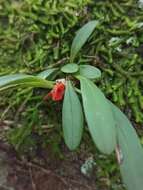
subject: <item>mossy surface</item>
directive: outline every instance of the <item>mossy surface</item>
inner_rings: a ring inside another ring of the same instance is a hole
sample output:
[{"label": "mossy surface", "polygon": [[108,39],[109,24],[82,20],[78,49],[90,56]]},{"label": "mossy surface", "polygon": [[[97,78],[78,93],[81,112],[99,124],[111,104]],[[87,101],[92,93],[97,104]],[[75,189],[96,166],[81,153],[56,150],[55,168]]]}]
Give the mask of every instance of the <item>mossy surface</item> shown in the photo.
[{"label": "mossy surface", "polygon": [[[50,65],[54,64],[58,61],[69,56],[70,47],[73,39],[78,28],[88,21],[93,19],[98,20],[100,24],[91,37],[79,55],[77,61],[89,63],[98,67],[102,70],[102,83],[99,84],[108,97],[119,106],[125,110],[132,119],[138,123],[143,123],[143,117],[143,46],[143,12],[137,1],[130,0],[123,0],[118,3],[117,1],[109,0],[104,1],[82,0],[26,0],[20,1],[0,0],[0,75],[19,72],[34,73],[43,69]],[[28,89],[25,95],[25,90],[21,90],[7,92],[1,96],[0,108],[5,111],[1,113],[3,119],[16,112],[23,101],[30,103],[25,103],[26,110],[31,109],[34,105],[37,109],[40,103],[40,110],[45,109],[41,99],[41,94],[38,90],[34,90],[34,94],[27,100]],[[25,119],[28,111],[22,113]]]}]

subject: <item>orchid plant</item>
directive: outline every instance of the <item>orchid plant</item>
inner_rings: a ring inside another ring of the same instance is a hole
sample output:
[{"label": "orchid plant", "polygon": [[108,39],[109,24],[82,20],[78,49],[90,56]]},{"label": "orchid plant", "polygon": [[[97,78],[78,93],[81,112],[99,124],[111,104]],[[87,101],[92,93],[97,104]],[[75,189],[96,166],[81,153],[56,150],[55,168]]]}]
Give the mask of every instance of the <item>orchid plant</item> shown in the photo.
[{"label": "orchid plant", "polygon": [[[81,29],[78,30],[71,47],[70,58],[69,63],[61,67],[52,68],[41,72],[37,75],[17,74],[12,74],[0,77],[0,92],[8,89],[21,87],[25,88],[29,87],[34,88],[41,88],[50,89],[50,92],[44,97],[44,101],[50,98],[54,101],[63,101],[62,114],[62,118],[63,134],[65,143],[70,150],[75,150],[80,144],[85,124],[84,120],[86,121],[89,132],[97,148],[104,154],[111,154],[114,150],[118,161],[123,180],[128,190],[141,190],[143,186],[143,150],[135,130],[128,118],[112,103],[105,97],[103,93],[96,84],[96,79],[100,79],[101,75],[101,71],[97,68],[93,66],[85,64],[78,64],[74,63],[76,56],[82,47],[99,24],[97,21],[93,20],[84,25]],[[62,76],[65,75],[65,79],[56,79],[56,81],[48,80],[53,73],[59,71],[61,72]]]}]

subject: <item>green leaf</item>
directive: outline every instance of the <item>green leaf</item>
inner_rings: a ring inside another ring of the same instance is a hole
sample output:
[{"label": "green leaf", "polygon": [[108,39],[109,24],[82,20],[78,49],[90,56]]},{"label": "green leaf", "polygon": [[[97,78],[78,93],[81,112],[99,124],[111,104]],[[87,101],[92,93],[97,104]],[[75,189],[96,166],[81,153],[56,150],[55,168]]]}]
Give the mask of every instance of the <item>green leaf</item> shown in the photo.
[{"label": "green leaf", "polygon": [[102,77],[101,76],[101,71],[97,68],[93,66],[89,65],[80,65],[79,72],[80,75],[90,79],[94,79]]},{"label": "green leaf", "polygon": [[85,78],[80,76],[81,90],[83,102],[84,109],[85,115],[89,129],[91,135],[94,142],[102,153],[109,154],[115,149],[116,143],[116,133],[115,122],[113,116],[112,111],[104,95],[100,90],[94,83],[89,80]]},{"label": "green leaf", "polygon": [[117,107],[112,104],[111,105],[112,109],[115,116],[117,129],[117,134],[119,146],[120,147],[123,158],[123,160],[121,164],[120,163],[120,168],[123,180],[128,190],[141,190],[143,187],[143,149],[141,145],[138,137],[135,130],[132,125],[128,119]]},{"label": "green leaf", "polygon": [[0,91],[5,90],[9,88],[20,87],[18,86],[23,87],[33,87],[48,88],[52,88],[53,86],[53,82],[45,80],[46,79],[42,79],[39,77],[30,75],[22,74],[15,74],[11,75],[8,75],[0,77]]},{"label": "green leaf", "polygon": [[67,73],[73,73],[77,72],[79,68],[77,64],[71,63],[72,64],[67,64],[62,67],[61,70],[62,72]]},{"label": "green leaf", "polygon": [[82,108],[79,100],[77,94],[76,94],[72,85],[70,81],[67,81],[65,93],[63,105],[62,114],[62,119],[64,136],[65,142],[69,149],[71,150],[75,150],[78,146],[80,143],[82,135],[83,127],[83,117]]},{"label": "green leaf", "polygon": [[78,30],[76,35],[73,41],[71,48],[70,58],[71,62],[73,62],[77,54],[88,39],[89,37],[90,36],[97,25],[98,23],[98,21],[94,20],[95,21],[91,21],[85,24],[82,28]]},{"label": "green leaf", "polygon": [[45,79],[51,76],[51,74],[52,74],[59,69],[55,68],[50,68],[52,69],[48,69],[39,73],[37,76],[41,78]]}]

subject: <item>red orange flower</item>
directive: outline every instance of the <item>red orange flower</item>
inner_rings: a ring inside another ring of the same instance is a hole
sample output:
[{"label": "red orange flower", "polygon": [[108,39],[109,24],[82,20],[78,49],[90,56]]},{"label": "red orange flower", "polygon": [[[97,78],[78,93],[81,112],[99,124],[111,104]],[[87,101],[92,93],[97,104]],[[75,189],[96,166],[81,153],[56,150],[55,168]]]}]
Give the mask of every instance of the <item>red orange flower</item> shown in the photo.
[{"label": "red orange flower", "polygon": [[48,98],[52,98],[53,101],[59,101],[63,99],[64,94],[65,90],[65,86],[63,82],[57,82],[54,86],[52,90],[44,97],[44,100],[47,100]]}]

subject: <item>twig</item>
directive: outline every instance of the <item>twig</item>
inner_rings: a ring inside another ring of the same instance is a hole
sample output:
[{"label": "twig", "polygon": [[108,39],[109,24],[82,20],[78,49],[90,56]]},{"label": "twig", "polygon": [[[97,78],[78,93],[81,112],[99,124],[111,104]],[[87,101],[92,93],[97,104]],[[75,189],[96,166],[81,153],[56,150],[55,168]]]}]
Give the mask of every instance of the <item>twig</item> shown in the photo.
[{"label": "twig", "polygon": [[32,189],[35,190],[37,190],[36,185],[34,182],[32,173],[32,169],[30,165],[29,170],[31,181]]},{"label": "twig", "polygon": [[60,66],[66,62],[68,59],[69,61],[69,57],[65,57],[67,58],[64,58],[58,61],[54,64],[52,64],[48,66],[41,69],[33,70],[36,72],[45,71],[43,70],[49,69]]},{"label": "twig", "polygon": [[[61,182],[67,186],[68,184],[64,178],[59,176],[60,175],[58,175],[54,173],[50,170],[48,170],[44,168],[41,166],[40,167],[38,163],[38,166],[37,163],[30,162],[26,163],[30,168],[33,167],[39,169],[44,173],[48,174],[49,175],[50,174],[56,177],[61,181],[63,181]],[[71,182],[83,187],[85,187],[87,189],[91,190],[90,186],[86,185],[83,184],[73,179],[69,178],[69,182],[70,180]],[[35,190],[34,188],[33,190]]]},{"label": "twig", "polygon": [[23,163],[22,161],[18,161],[19,164],[23,164],[27,165],[27,166],[32,168],[33,167],[39,170],[39,168],[42,172],[46,174],[55,176],[57,178],[61,181],[63,181],[61,182],[67,186],[68,185],[66,181],[65,182],[64,178],[61,177],[50,170],[45,169],[43,165],[43,167],[41,166],[37,163],[29,162],[25,162]]}]

